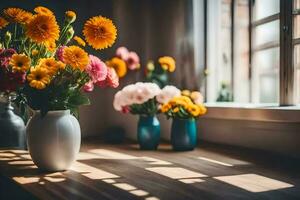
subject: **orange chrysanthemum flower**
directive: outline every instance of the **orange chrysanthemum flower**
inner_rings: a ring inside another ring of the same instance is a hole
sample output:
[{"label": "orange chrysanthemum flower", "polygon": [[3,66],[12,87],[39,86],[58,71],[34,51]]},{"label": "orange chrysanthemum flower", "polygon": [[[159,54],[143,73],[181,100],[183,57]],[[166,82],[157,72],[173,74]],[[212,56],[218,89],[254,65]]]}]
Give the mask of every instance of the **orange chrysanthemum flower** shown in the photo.
[{"label": "orange chrysanthemum flower", "polygon": [[56,48],[56,44],[55,41],[50,41],[48,42],[49,41],[45,42],[45,47],[46,47],[48,51],[53,52],[51,53],[55,52]]},{"label": "orange chrysanthemum flower", "polygon": [[30,58],[28,57],[24,54],[14,54],[10,60],[9,64],[11,65],[13,72],[23,72],[27,71],[30,67],[30,62],[31,64]]},{"label": "orange chrysanthemum flower", "polygon": [[74,36],[73,39],[81,46],[86,46],[86,45],[85,41],[81,38],[77,36]]},{"label": "orange chrysanthemum flower", "polygon": [[106,61],[106,64],[107,66],[112,68],[115,69],[116,72],[119,78],[121,78],[125,76],[127,72],[127,67],[125,61],[117,57],[113,57],[115,58],[110,59],[112,60]]},{"label": "orange chrysanthemum flower", "polygon": [[49,58],[44,58],[40,59],[38,66],[39,67],[46,68],[48,70],[48,74],[51,76],[55,75],[59,69],[64,69],[65,65],[65,64],[59,61],[55,60],[55,58],[51,57]]},{"label": "orange chrysanthemum flower", "polygon": [[0,29],[2,29],[6,27],[9,23],[7,20],[2,17],[0,17]]},{"label": "orange chrysanthemum flower", "polygon": [[95,49],[103,49],[109,47],[113,45],[116,39],[117,34],[117,30],[113,23],[110,19],[100,16],[95,16],[97,17],[93,17],[86,21],[85,25],[84,26],[83,33],[85,37],[85,39],[88,43],[91,46]]},{"label": "orange chrysanthemum flower", "polygon": [[26,36],[33,40],[35,42],[40,43],[49,42],[53,42],[59,38],[59,27],[54,17],[47,15],[37,14],[39,15],[34,15],[30,22],[26,24]]},{"label": "orange chrysanthemum flower", "polygon": [[22,14],[22,18],[20,23],[25,24],[27,23],[32,19],[33,15],[32,13],[26,11]]},{"label": "orange chrysanthemum flower", "polygon": [[6,8],[8,9],[4,9],[3,13],[5,18],[10,22],[15,23],[21,23],[23,22],[23,18],[26,12],[25,10],[18,8]]},{"label": "orange chrysanthemum flower", "polygon": [[47,8],[42,6],[39,6],[35,8],[34,11],[39,14],[45,15],[54,16],[54,14],[51,10]]},{"label": "orange chrysanthemum flower", "polygon": [[41,67],[37,67],[33,68],[33,66],[30,71],[30,73],[27,77],[29,84],[32,88],[35,88],[39,90],[44,89],[50,82],[50,77],[46,68]]},{"label": "orange chrysanthemum flower", "polygon": [[89,62],[89,58],[87,53],[84,50],[77,46],[69,46],[64,49],[63,55],[63,59],[65,63],[69,65],[75,69],[78,69],[82,71],[85,69]]}]

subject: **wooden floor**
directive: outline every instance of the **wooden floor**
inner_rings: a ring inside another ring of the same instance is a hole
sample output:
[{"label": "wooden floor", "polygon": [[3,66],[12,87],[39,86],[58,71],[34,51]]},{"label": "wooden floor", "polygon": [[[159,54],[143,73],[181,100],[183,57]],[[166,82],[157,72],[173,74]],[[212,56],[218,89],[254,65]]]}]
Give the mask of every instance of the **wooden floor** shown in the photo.
[{"label": "wooden floor", "polygon": [[250,199],[270,199],[275,200],[300,199],[300,164],[294,160],[286,159],[277,156],[237,149],[204,144],[200,144],[198,149],[190,152],[172,152],[170,145],[161,145],[158,151],[140,151],[136,145],[110,145],[85,143],[77,161],[69,171],[49,174],[39,171],[32,162],[27,152],[18,150],[0,150],[0,199],[66,199],[70,200],[81,199],[135,199],[156,200],[161,199],[184,200],[193,199],[197,200]]}]

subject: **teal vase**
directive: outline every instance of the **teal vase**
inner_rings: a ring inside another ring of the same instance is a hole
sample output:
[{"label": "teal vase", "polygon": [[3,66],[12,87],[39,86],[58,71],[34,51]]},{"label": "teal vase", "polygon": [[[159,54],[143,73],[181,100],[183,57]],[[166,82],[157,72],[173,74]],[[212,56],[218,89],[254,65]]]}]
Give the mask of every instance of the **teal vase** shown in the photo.
[{"label": "teal vase", "polygon": [[184,119],[174,118],[172,123],[171,132],[171,143],[174,151],[186,151],[193,150],[195,147],[197,143],[197,130],[196,121],[194,118],[188,119]]},{"label": "teal vase", "polygon": [[139,119],[138,123],[137,136],[138,142],[140,146],[140,149],[145,150],[156,150],[159,144],[160,138],[160,123],[156,116],[140,116]]}]

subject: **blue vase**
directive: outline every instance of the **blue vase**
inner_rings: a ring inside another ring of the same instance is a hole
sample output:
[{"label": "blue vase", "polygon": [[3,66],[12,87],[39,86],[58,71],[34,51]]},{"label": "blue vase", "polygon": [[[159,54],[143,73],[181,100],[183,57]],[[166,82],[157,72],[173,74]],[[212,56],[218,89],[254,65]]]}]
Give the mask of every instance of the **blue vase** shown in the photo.
[{"label": "blue vase", "polygon": [[140,116],[139,119],[138,123],[137,136],[138,142],[140,146],[140,149],[145,150],[156,150],[158,146],[160,139],[160,123],[156,116]]},{"label": "blue vase", "polygon": [[172,123],[171,132],[171,143],[174,151],[186,151],[193,150],[195,147],[197,143],[197,131],[196,120],[192,118],[190,119],[182,119],[174,118]]}]

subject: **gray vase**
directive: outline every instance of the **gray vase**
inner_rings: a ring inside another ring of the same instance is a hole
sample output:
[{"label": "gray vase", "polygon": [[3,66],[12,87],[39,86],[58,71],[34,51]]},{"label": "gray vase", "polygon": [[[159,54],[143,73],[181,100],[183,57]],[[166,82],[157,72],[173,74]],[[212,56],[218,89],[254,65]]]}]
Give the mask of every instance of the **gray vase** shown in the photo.
[{"label": "gray vase", "polygon": [[80,149],[81,137],[80,125],[75,117],[70,114],[70,110],[65,110],[61,111],[49,111],[46,116],[42,117],[40,111],[35,111],[33,117],[29,121],[26,128],[27,136],[27,143],[29,151],[33,161],[38,167],[40,169],[47,171],[63,171],[68,169],[75,160],[78,153]]},{"label": "gray vase", "polygon": [[25,143],[26,145],[25,138],[25,126],[23,121],[22,118],[17,115],[13,112],[14,108],[11,105],[10,100],[5,104],[3,112],[0,115],[0,147],[15,147],[23,149],[25,149]]}]

